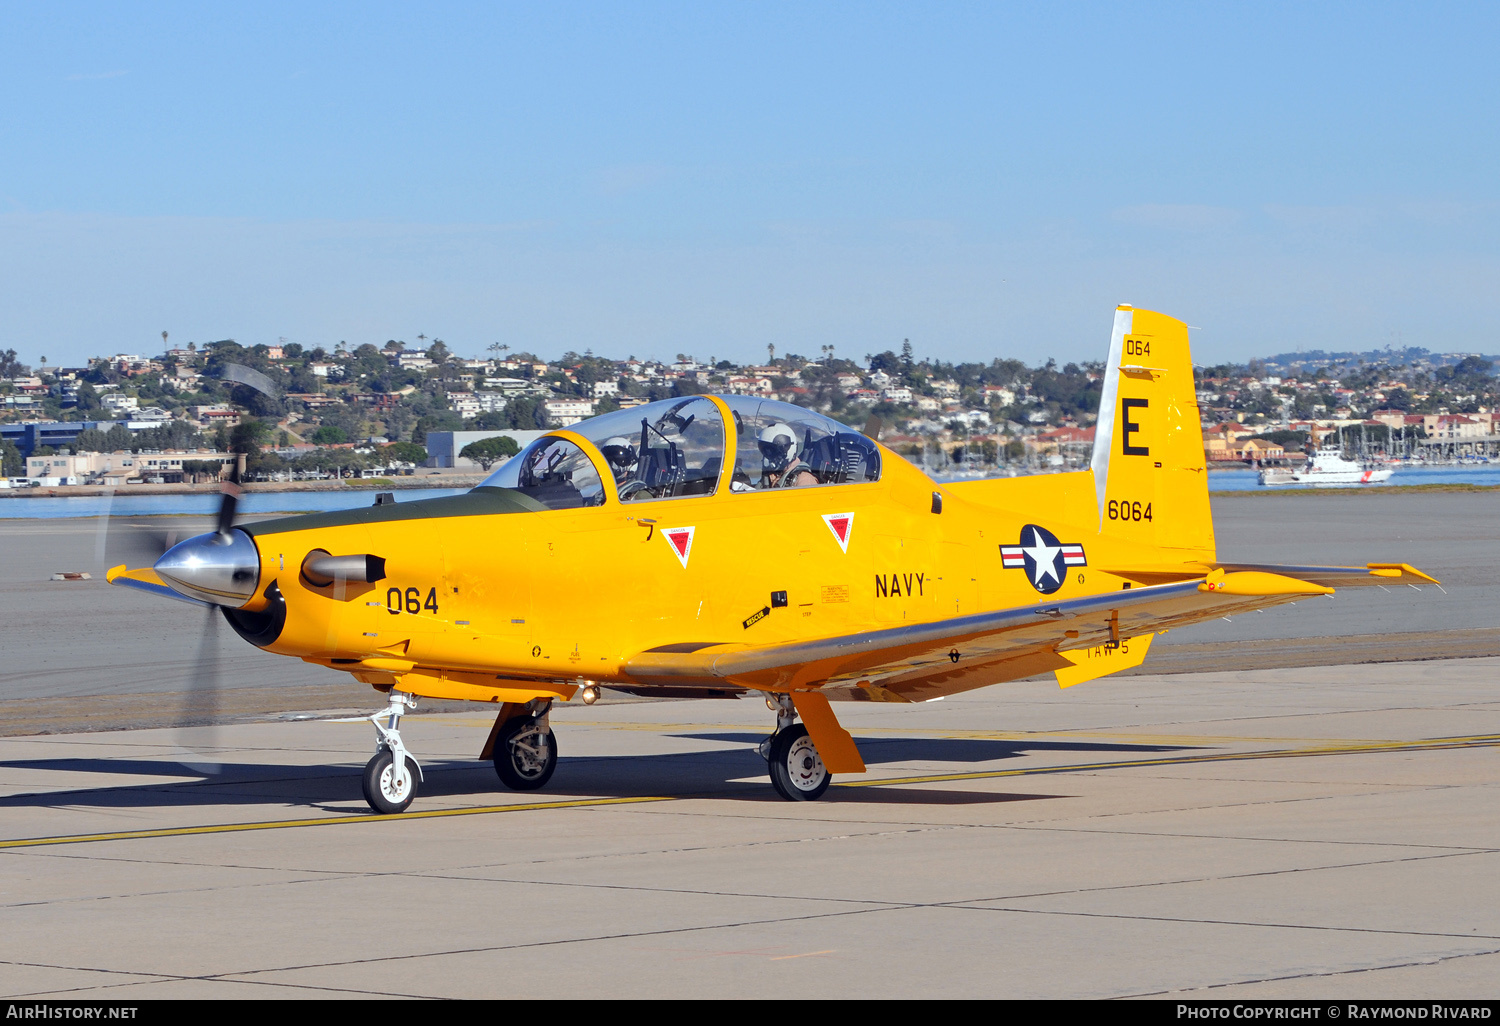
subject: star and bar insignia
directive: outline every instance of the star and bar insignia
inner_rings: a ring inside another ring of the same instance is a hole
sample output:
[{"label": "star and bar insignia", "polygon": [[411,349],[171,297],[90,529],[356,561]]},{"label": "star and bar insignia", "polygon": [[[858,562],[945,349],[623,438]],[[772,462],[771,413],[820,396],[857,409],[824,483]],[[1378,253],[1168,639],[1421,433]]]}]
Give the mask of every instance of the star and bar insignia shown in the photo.
[{"label": "star and bar insignia", "polygon": [[1083,544],[1060,542],[1055,535],[1040,526],[1027,524],[1020,532],[1020,545],[1000,545],[1003,568],[1025,569],[1028,579],[1036,590],[1043,594],[1050,594],[1060,588],[1066,577],[1067,568],[1087,566]]}]

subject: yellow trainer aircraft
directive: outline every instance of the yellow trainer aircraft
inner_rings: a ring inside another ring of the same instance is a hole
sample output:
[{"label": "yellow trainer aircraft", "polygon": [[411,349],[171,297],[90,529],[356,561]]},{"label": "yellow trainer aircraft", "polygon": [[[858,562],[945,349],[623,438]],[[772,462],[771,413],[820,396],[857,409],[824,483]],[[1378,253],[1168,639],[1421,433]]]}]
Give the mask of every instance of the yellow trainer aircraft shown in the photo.
[{"label": "yellow trainer aircraft", "polygon": [[1142,664],[1155,633],[1359,585],[1437,582],[1403,563],[1345,567],[1225,564],[1216,554],[1186,325],[1164,315],[1120,306],[1115,316],[1091,467],[1079,472],[939,485],[873,439],[806,409],[745,396],[697,396],[620,410],[547,434],[464,495],[234,525],[235,497],[226,493],[217,530],[176,544],[149,569],[108,571],[110,582],[219,607],[241,637],[263,649],[350,673],[390,698],[374,716],[378,750],[363,774],[366,799],[380,813],[407,809],[423,772],[402,741],[399,719],[418,697],[473,700],[499,707],[483,753],[509,788],[538,789],[552,776],[559,750],[547,717],[553,702],[597,698],[601,686],[645,697],[764,695],[777,725],[761,749],[777,792],[789,800],[818,799],[834,774],[865,771],[857,746],[835,717],[832,701],[917,702],[1050,671],[1064,687]]}]

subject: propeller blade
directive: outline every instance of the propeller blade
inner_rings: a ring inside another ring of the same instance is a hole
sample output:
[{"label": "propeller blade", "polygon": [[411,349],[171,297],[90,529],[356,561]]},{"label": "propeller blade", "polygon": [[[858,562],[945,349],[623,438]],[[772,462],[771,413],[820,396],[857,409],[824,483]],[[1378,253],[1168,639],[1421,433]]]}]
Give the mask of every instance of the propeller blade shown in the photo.
[{"label": "propeller blade", "polygon": [[233,525],[237,510],[238,500],[243,491],[237,484],[226,482],[222,487],[222,498],[217,520],[216,530],[220,534],[227,534]]},{"label": "propeller blade", "polygon": [[206,618],[177,731],[177,744],[191,755],[183,764],[196,771],[208,775],[215,775],[222,771],[222,762],[217,754],[218,734],[216,722],[219,711],[219,692],[221,685],[221,665],[218,626],[221,615],[219,607],[211,606],[206,610]]},{"label": "propeller blade", "polygon": [[277,388],[274,382],[266,375],[252,368],[238,364],[229,363],[223,365],[221,379],[245,385],[269,396],[276,396]]},{"label": "propeller blade", "polygon": [[199,518],[175,518],[165,521],[133,516],[116,516],[107,514],[100,517],[96,543],[96,559],[102,568],[123,564],[133,567],[150,566],[168,549],[183,539],[203,532]]}]

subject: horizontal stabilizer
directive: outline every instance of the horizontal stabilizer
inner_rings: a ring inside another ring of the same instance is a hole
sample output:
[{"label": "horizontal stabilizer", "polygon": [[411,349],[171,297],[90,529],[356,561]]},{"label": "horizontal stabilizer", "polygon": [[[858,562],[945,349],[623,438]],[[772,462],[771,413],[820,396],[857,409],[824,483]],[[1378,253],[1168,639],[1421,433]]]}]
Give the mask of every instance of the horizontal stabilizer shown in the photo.
[{"label": "horizontal stabilizer", "polygon": [[1229,574],[1248,572],[1266,573],[1295,579],[1329,588],[1337,588],[1408,584],[1416,586],[1424,584],[1439,585],[1438,580],[1404,563],[1372,563],[1365,567],[1313,566],[1239,563],[1218,563],[1217,568]]}]

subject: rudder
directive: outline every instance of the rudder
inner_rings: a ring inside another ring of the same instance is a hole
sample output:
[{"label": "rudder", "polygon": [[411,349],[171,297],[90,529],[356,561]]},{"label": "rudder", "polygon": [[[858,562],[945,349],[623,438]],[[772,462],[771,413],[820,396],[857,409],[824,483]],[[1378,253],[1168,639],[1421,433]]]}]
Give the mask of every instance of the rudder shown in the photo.
[{"label": "rudder", "polygon": [[1183,560],[1214,560],[1215,548],[1199,412],[1186,324],[1163,314],[1121,306],[1116,311],[1091,464],[1097,497],[1100,534],[1168,551]]}]

